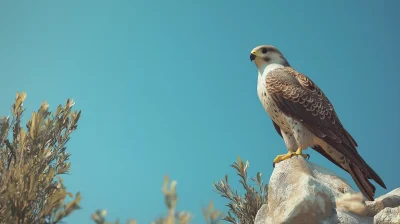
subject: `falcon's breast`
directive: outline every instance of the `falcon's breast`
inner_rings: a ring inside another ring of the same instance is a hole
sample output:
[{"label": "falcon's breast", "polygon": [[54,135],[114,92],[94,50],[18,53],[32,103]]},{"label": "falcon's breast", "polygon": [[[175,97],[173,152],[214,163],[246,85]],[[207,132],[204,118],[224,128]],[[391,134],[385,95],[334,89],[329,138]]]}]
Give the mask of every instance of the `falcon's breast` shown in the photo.
[{"label": "falcon's breast", "polygon": [[257,90],[258,96],[263,106],[267,113],[270,117],[283,131],[287,132],[291,132],[291,128],[288,120],[291,119],[285,115],[278,107],[268,92],[266,86],[266,82],[265,77],[267,76],[263,76],[259,75],[258,78]]}]

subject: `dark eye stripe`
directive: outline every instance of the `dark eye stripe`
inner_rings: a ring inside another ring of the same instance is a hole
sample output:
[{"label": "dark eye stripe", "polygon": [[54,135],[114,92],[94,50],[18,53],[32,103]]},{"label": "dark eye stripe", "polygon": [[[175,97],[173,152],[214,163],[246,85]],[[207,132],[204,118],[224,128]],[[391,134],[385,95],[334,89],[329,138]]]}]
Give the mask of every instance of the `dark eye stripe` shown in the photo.
[{"label": "dark eye stripe", "polygon": [[268,49],[264,48],[262,50],[263,55],[264,53],[265,55],[268,51]]}]

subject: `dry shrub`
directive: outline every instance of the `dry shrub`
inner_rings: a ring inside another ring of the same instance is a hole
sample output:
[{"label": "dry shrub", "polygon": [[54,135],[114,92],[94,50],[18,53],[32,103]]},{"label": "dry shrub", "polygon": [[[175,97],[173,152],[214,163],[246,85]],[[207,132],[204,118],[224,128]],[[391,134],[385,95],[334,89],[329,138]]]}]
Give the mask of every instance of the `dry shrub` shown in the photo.
[{"label": "dry shrub", "polygon": [[[176,211],[176,207],[178,199],[176,192],[176,188],[177,182],[175,181],[170,182],[168,176],[165,176],[162,188],[162,193],[163,191],[166,206],[168,210],[166,217],[160,217],[155,220],[150,224],[176,224],[174,223],[183,224],[189,224],[191,220],[191,213],[182,211],[178,212]],[[220,223],[221,218],[221,214],[218,210],[214,210],[212,201],[207,208],[203,208],[203,214],[206,220],[206,224],[216,224]],[[110,222],[106,221],[105,217],[108,211],[104,210],[98,210],[92,215],[92,219],[98,224],[119,224],[119,220],[114,222]],[[129,220],[126,224],[137,224],[136,220]]]},{"label": "dry shrub", "polygon": [[[69,98],[64,106],[58,106],[56,113],[52,115],[48,110],[48,105],[45,100],[37,112],[33,112],[31,117],[26,124],[26,131],[21,125],[21,119],[24,111],[23,104],[26,97],[26,93],[17,93],[15,101],[11,108],[11,117],[2,117],[0,123],[0,223],[16,223],[21,224],[40,223],[53,224],[57,223],[77,209],[81,198],[78,192],[74,198],[64,185],[61,176],[69,171],[70,165],[68,161],[70,155],[66,151],[66,143],[70,140],[70,135],[76,128],[81,112],[71,111],[74,104]],[[64,203],[67,196],[73,198],[70,202]]]},{"label": "dry shrub", "polygon": [[261,180],[262,174],[259,172],[257,173],[256,178],[250,178],[256,185],[256,187],[250,185],[248,181],[247,171],[249,166],[249,161],[243,162],[238,156],[238,161],[233,163],[231,166],[236,170],[237,174],[240,178],[239,182],[240,182],[245,190],[244,196],[240,196],[236,190],[234,191],[230,186],[228,182],[228,175],[225,176],[225,180],[222,180],[216,183],[214,183],[214,187],[219,195],[229,200],[229,204],[226,205],[229,207],[228,215],[222,219],[230,223],[241,224],[253,224],[257,213],[263,204],[267,204],[267,185],[264,185],[262,179]]}]

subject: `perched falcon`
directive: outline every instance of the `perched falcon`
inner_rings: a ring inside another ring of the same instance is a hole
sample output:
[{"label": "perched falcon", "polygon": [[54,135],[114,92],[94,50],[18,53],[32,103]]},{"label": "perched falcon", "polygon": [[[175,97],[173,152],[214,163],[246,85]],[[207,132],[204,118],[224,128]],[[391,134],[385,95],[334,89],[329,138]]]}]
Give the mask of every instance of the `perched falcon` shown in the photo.
[{"label": "perched falcon", "polygon": [[301,152],[309,147],[311,147],[335,164],[349,173],[361,191],[369,200],[373,200],[375,188],[367,179],[372,179],[381,186],[386,189],[385,184],[375,171],[367,164],[357,151],[357,143],[342,125],[331,103],[325,95],[311,79],[293,69],[279,50],[273,46],[267,45],[263,45],[255,48],[251,51],[250,60],[254,62],[258,70],[258,77],[257,92],[260,100],[267,113],[271,117],[273,124],[279,135],[283,138],[288,150],[287,154],[277,156],[274,160],[274,164],[297,155],[306,158],[310,156]]}]

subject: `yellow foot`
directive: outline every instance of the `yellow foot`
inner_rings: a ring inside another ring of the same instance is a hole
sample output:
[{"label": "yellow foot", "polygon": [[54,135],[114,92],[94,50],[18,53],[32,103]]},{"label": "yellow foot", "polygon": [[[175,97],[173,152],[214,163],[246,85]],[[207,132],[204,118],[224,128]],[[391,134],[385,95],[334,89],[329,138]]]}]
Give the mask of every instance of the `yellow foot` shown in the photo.
[{"label": "yellow foot", "polygon": [[278,163],[287,159],[291,158],[294,154],[294,153],[290,151],[286,154],[278,155],[274,160],[274,164],[277,163]]},{"label": "yellow foot", "polygon": [[275,164],[290,158],[294,156],[301,156],[306,159],[308,159],[311,157],[307,154],[303,154],[301,148],[297,148],[299,149],[295,152],[293,152],[289,151],[287,154],[279,155],[275,158],[273,163],[273,167],[275,167]]}]

